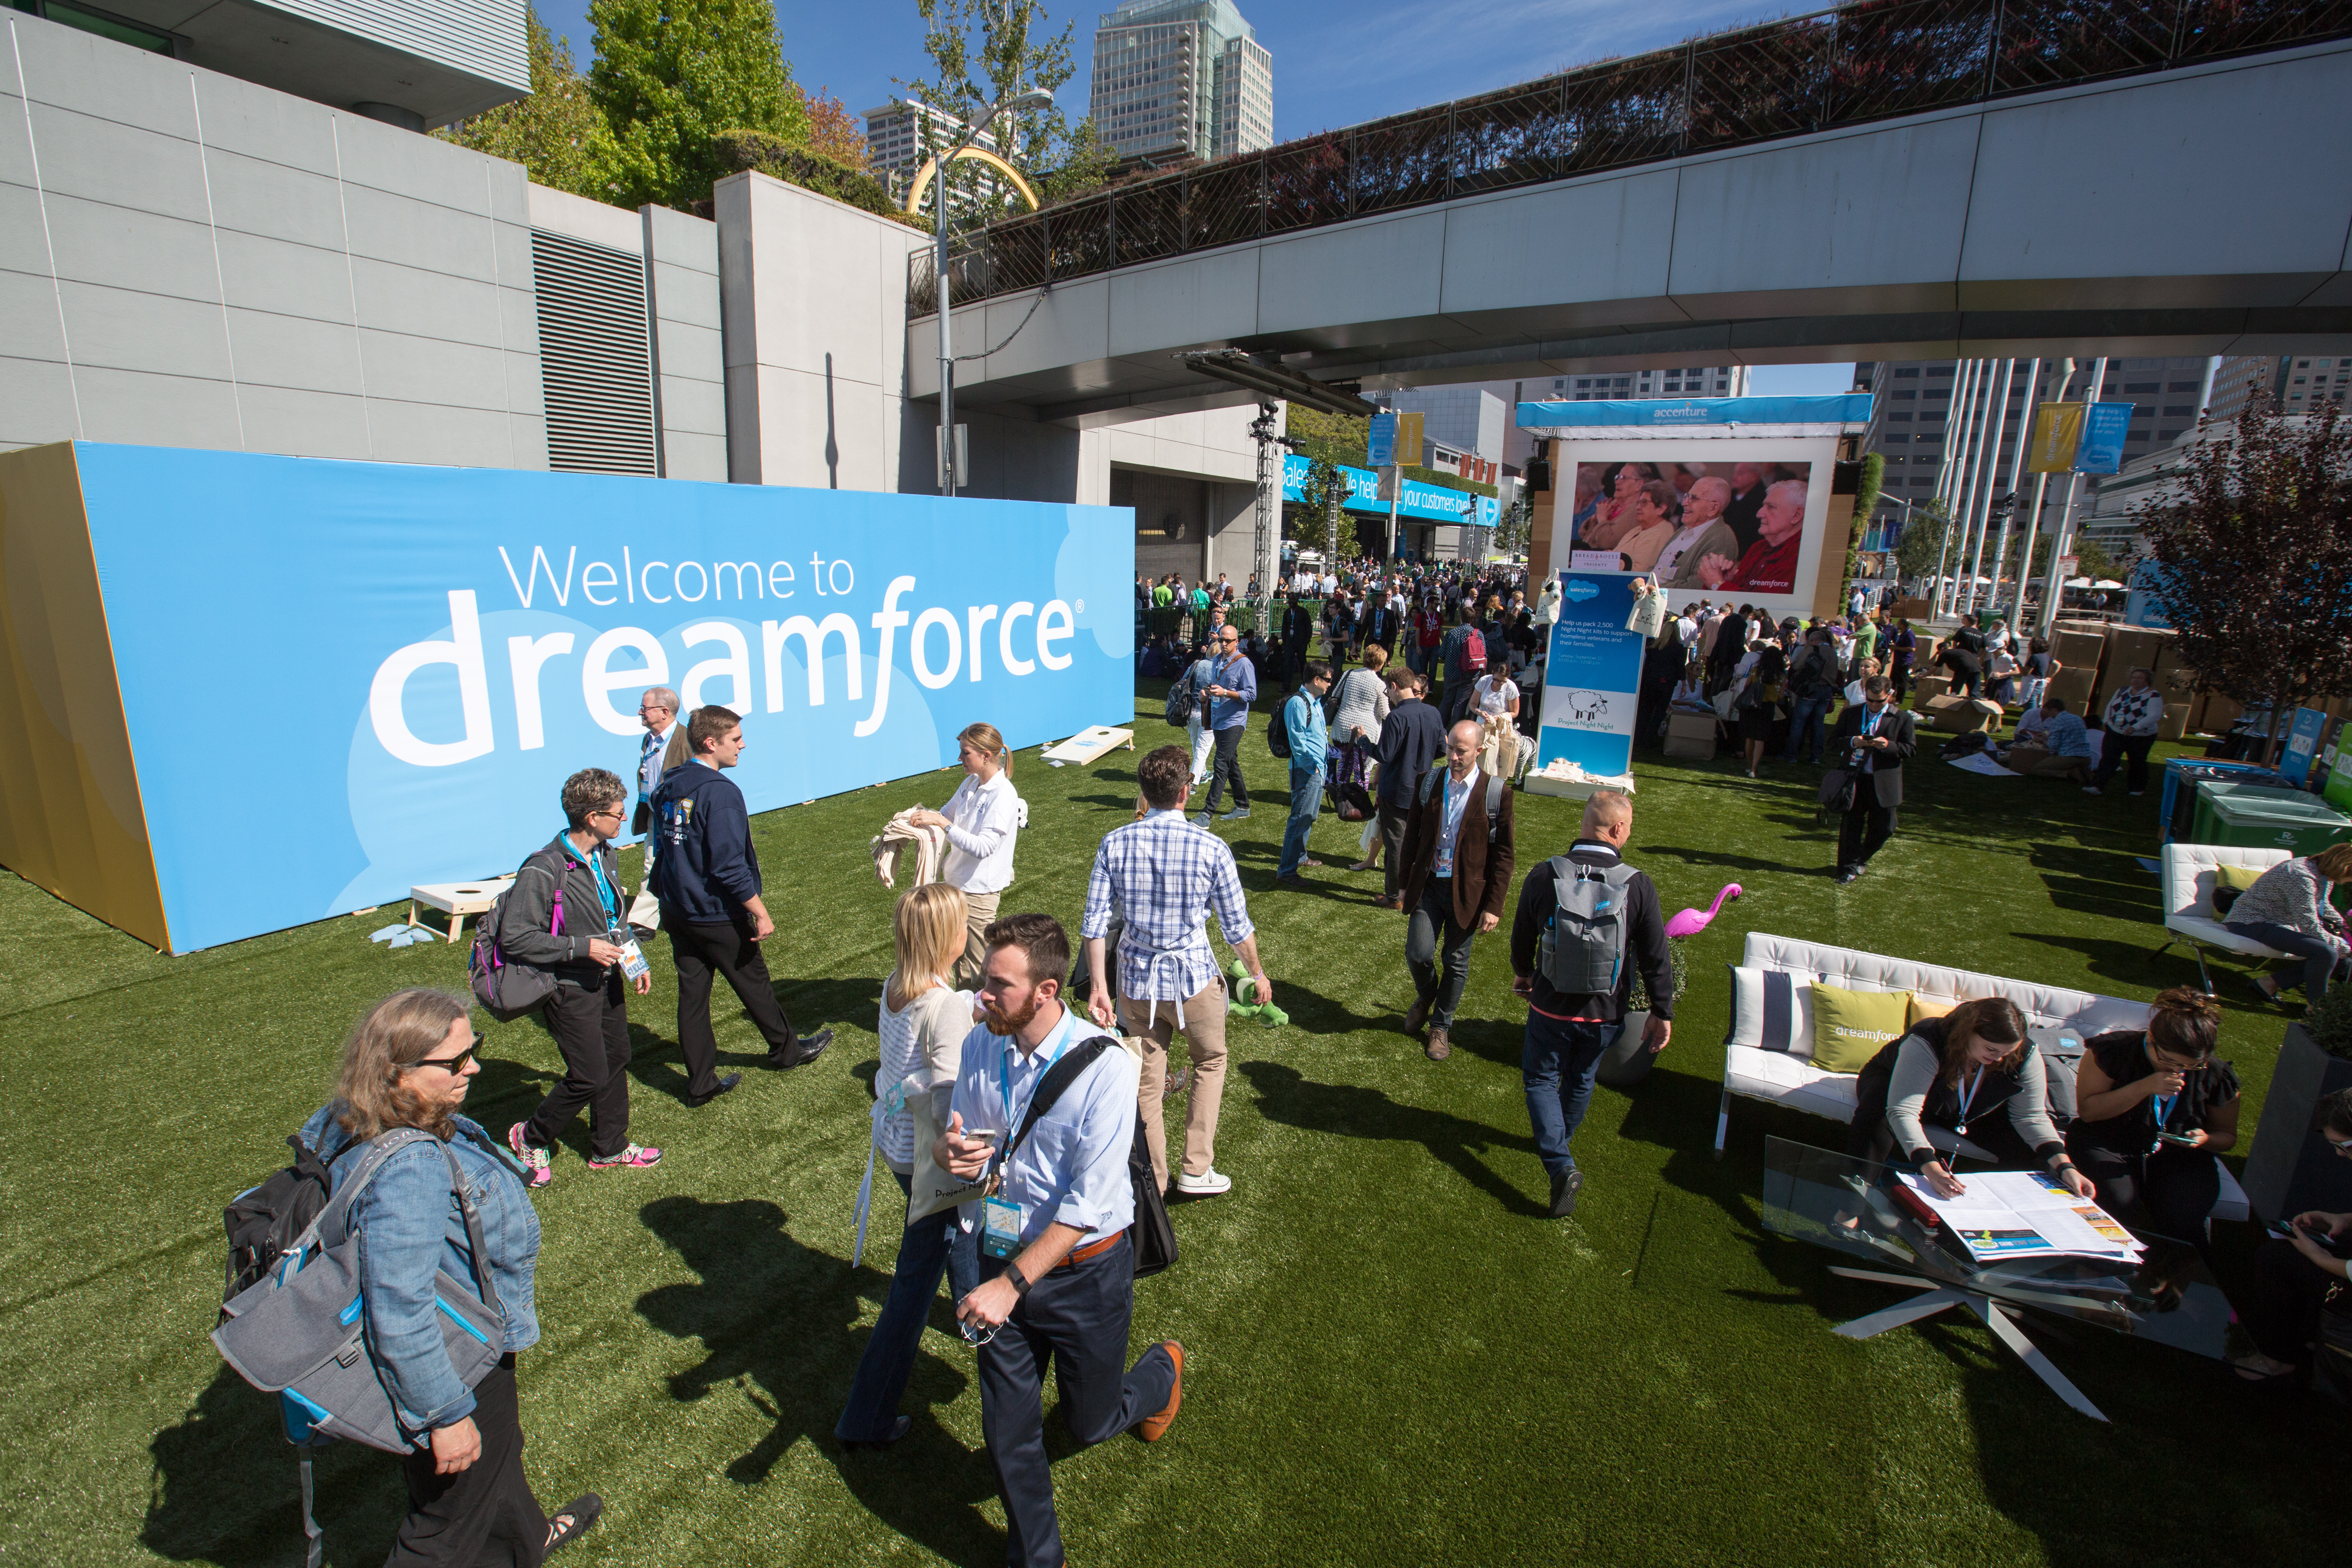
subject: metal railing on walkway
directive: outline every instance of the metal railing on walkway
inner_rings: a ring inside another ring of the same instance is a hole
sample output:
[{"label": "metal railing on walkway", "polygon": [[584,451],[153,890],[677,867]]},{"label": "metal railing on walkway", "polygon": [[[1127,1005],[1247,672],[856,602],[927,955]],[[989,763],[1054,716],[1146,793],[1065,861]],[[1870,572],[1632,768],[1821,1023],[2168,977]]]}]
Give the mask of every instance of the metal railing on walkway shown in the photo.
[{"label": "metal railing on walkway", "polygon": [[[2352,0],[1859,0],[1838,8],[1689,43],[1143,180],[977,229],[950,258],[952,298],[960,304],[1133,265],[1499,190],[2021,94],[2308,44],[2352,34]],[[911,318],[936,313],[935,253],[928,246],[910,255],[908,304]]]}]

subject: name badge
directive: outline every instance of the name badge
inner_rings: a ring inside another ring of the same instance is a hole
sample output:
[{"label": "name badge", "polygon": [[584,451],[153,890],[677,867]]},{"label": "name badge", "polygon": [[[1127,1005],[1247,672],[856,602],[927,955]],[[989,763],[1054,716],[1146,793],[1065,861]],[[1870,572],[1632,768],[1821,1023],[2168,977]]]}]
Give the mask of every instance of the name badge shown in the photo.
[{"label": "name badge", "polygon": [[649,974],[649,964],[643,955],[640,944],[635,937],[616,927],[608,937],[622,952],[621,967],[626,978],[634,981]]},{"label": "name badge", "polygon": [[992,1197],[982,1200],[981,1249],[988,1257],[1007,1260],[1016,1255],[1020,1248],[1022,1209],[1020,1206],[999,1197]]}]

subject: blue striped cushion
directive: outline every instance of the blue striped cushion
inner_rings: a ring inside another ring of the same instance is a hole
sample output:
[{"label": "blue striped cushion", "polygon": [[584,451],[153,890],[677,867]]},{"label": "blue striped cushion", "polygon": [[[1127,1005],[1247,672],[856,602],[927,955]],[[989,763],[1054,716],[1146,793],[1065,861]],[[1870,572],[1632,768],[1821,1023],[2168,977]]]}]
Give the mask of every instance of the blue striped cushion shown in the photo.
[{"label": "blue striped cushion", "polygon": [[1809,1061],[1812,1055],[1811,976],[1736,967],[1732,970],[1732,1011],[1729,1044],[1788,1054]]}]

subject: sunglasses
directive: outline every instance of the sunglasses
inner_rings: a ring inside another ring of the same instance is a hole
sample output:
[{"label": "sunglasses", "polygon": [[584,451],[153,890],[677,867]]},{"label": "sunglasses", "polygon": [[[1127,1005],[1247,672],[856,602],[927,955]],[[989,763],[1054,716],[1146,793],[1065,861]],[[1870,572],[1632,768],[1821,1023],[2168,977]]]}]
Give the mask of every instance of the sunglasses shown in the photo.
[{"label": "sunglasses", "polygon": [[425,1067],[439,1068],[454,1076],[463,1073],[467,1064],[474,1061],[486,1038],[478,1030],[467,1048],[453,1057],[423,1059],[410,1065],[412,1070]]}]

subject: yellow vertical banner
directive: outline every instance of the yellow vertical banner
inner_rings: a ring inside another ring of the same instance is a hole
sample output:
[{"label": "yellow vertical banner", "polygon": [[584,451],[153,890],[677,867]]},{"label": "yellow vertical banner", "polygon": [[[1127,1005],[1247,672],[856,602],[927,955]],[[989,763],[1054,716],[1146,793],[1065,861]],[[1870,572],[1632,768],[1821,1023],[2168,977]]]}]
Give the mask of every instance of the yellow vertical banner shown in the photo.
[{"label": "yellow vertical banner", "polygon": [[2045,402],[2038,405],[2027,466],[2028,471],[2040,474],[2066,473],[2072,469],[2084,428],[2084,404],[2069,402]]},{"label": "yellow vertical banner", "polygon": [[1426,455],[1424,449],[1424,415],[1420,413],[1399,413],[1395,459],[1399,465],[1411,466],[1423,465]]}]

